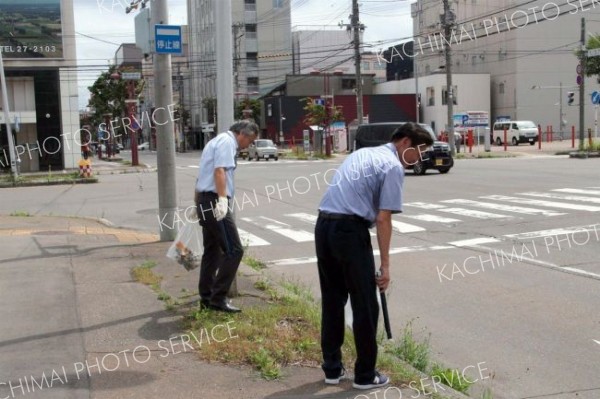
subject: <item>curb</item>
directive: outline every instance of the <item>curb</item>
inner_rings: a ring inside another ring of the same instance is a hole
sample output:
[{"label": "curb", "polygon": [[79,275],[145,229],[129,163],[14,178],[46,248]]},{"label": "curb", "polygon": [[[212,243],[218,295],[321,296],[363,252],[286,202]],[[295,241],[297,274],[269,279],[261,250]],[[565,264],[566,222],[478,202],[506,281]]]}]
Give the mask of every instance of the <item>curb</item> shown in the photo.
[{"label": "curb", "polygon": [[600,153],[598,152],[570,152],[569,154],[569,158],[583,159],[594,158],[600,158]]},{"label": "curb", "polygon": [[35,181],[23,182],[15,184],[11,183],[0,183],[0,188],[11,188],[26,187],[45,186],[64,185],[85,184],[89,184],[98,183],[98,179],[93,177],[91,178],[85,178],[70,180],[64,180],[42,181]]}]

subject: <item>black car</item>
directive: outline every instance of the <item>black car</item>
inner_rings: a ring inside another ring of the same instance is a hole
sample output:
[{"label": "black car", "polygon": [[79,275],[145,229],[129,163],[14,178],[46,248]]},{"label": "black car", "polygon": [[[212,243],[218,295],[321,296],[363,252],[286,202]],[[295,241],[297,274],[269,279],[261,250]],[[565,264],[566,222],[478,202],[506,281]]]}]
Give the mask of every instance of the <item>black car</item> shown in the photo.
[{"label": "black car", "polygon": [[[448,144],[437,140],[431,127],[425,124],[418,124],[429,132],[434,142],[433,146],[423,151],[419,161],[414,165],[406,167],[412,169],[415,174],[420,175],[425,174],[428,169],[435,169],[443,174],[448,173],[453,166],[454,162],[452,157],[450,148]],[[405,122],[387,122],[383,123],[375,123],[360,125],[356,133],[355,148],[357,150],[364,147],[369,147],[378,146],[390,142],[393,132],[398,128],[402,126]]]}]

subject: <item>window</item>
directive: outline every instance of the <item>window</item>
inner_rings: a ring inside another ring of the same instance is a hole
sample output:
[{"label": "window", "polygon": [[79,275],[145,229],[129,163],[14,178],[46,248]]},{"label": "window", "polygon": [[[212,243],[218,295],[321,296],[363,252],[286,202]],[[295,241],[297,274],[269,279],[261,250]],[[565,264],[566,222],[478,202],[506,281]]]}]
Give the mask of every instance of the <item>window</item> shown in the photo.
[{"label": "window", "polygon": [[256,32],[257,26],[256,24],[245,24],[245,31],[248,32]]},{"label": "window", "polygon": [[500,94],[504,94],[505,92],[505,85],[504,83],[500,83],[498,86],[499,95]]},{"label": "window", "polygon": [[[447,105],[447,88],[444,86],[442,89],[442,105]],[[453,93],[452,91],[453,99],[453,104],[456,105],[457,105],[457,86],[453,86]]]},{"label": "window", "polygon": [[285,0],[273,0],[273,8],[282,8],[283,6],[283,1]]},{"label": "window", "polygon": [[245,0],[245,11],[256,11],[256,0]]},{"label": "window", "polygon": [[435,104],[435,91],[434,87],[429,87],[426,89],[427,95],[427,105],[430,106],[434,106]]},{"label": "window", "polygon": [[365,70],[370,70],[371,68],[371,63],[367,61],[368,62],[363,62],[362,65],[362,69]]},{"label": "window", "polygon": [[341,78],[341,85],[343,90],[351,90],[356,88],[356,79],[343,78],[342,80]]},{"label": "window", "polygon": [[247,83],[248,87],[253,86],[258,86],[259,84],[259,78],[257,77],[248,77],[247,79]]}]

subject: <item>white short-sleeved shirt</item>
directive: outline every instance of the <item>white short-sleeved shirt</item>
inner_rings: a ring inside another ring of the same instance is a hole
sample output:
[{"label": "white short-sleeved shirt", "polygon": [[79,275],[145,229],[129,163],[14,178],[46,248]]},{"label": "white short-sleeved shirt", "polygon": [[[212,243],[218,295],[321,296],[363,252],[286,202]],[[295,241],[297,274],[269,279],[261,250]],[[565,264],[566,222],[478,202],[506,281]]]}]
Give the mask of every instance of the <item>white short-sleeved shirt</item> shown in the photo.
[{"label": "white short-sleeved shirt", "polygon": [[387,210],[397,213],[402,212],[402,190],[404,175],[404,169],[400,161],[395,146],[391,143],[377,147],[363,148],[349,155],[338,169],[332,179],[327,182],[329,187],[320,204],[319,210],[326,212],[360,216],[374,224],[378,211]]},{"label": "white short-sleeved shirt", "polygon": [[216,187],[214,177],[214,171],[217,167],[225,169],[227,179],[226,184],[228,197],[233,198],[234,194],[234,172],[237,165],[236,160],[238,145],[235,135],[230,130],[219,134],[207,143],[200,158],[198,179],[196,186],[196,191],[201,192],[216,192]]}]

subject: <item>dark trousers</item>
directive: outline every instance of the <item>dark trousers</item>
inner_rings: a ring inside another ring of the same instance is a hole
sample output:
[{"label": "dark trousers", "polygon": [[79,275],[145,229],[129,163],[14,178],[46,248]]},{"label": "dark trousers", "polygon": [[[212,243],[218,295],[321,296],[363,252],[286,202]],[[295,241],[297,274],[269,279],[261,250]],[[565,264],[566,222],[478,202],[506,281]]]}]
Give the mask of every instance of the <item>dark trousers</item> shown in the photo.
[{"label": "dark trousers", "polygon": [[218,194],[203,192],[198,195],[197,211],[200,225],[202,226],[204,251],[200,267],[199,292],[201,299],[207,300],[214,304],[220,304],[224,302],[228,291],[235,278],[239,265],[243,256],[243,248],[231,210],[229,210],[226,217],[220,221],[216,221],[213,210],[218,199]]},{"label": "dark trousers", "polygon": [[344,308],[349,295],[353,311],[353,327],[357,356],[355,367],[355,382],[361,384],[373,382],[377,355],[377,345],[376,338],[379,309],[376,294],[375,267],[372,245],[367,223],[358,220],[344,219],[337,220],[327,219],[320,215],[316,223],[315,238],[322,302],[322,319],[321,342],[324,362],[322,366],[327,378],[336,378],[343,366],[341,349],[344,339],[345,325]]}]

